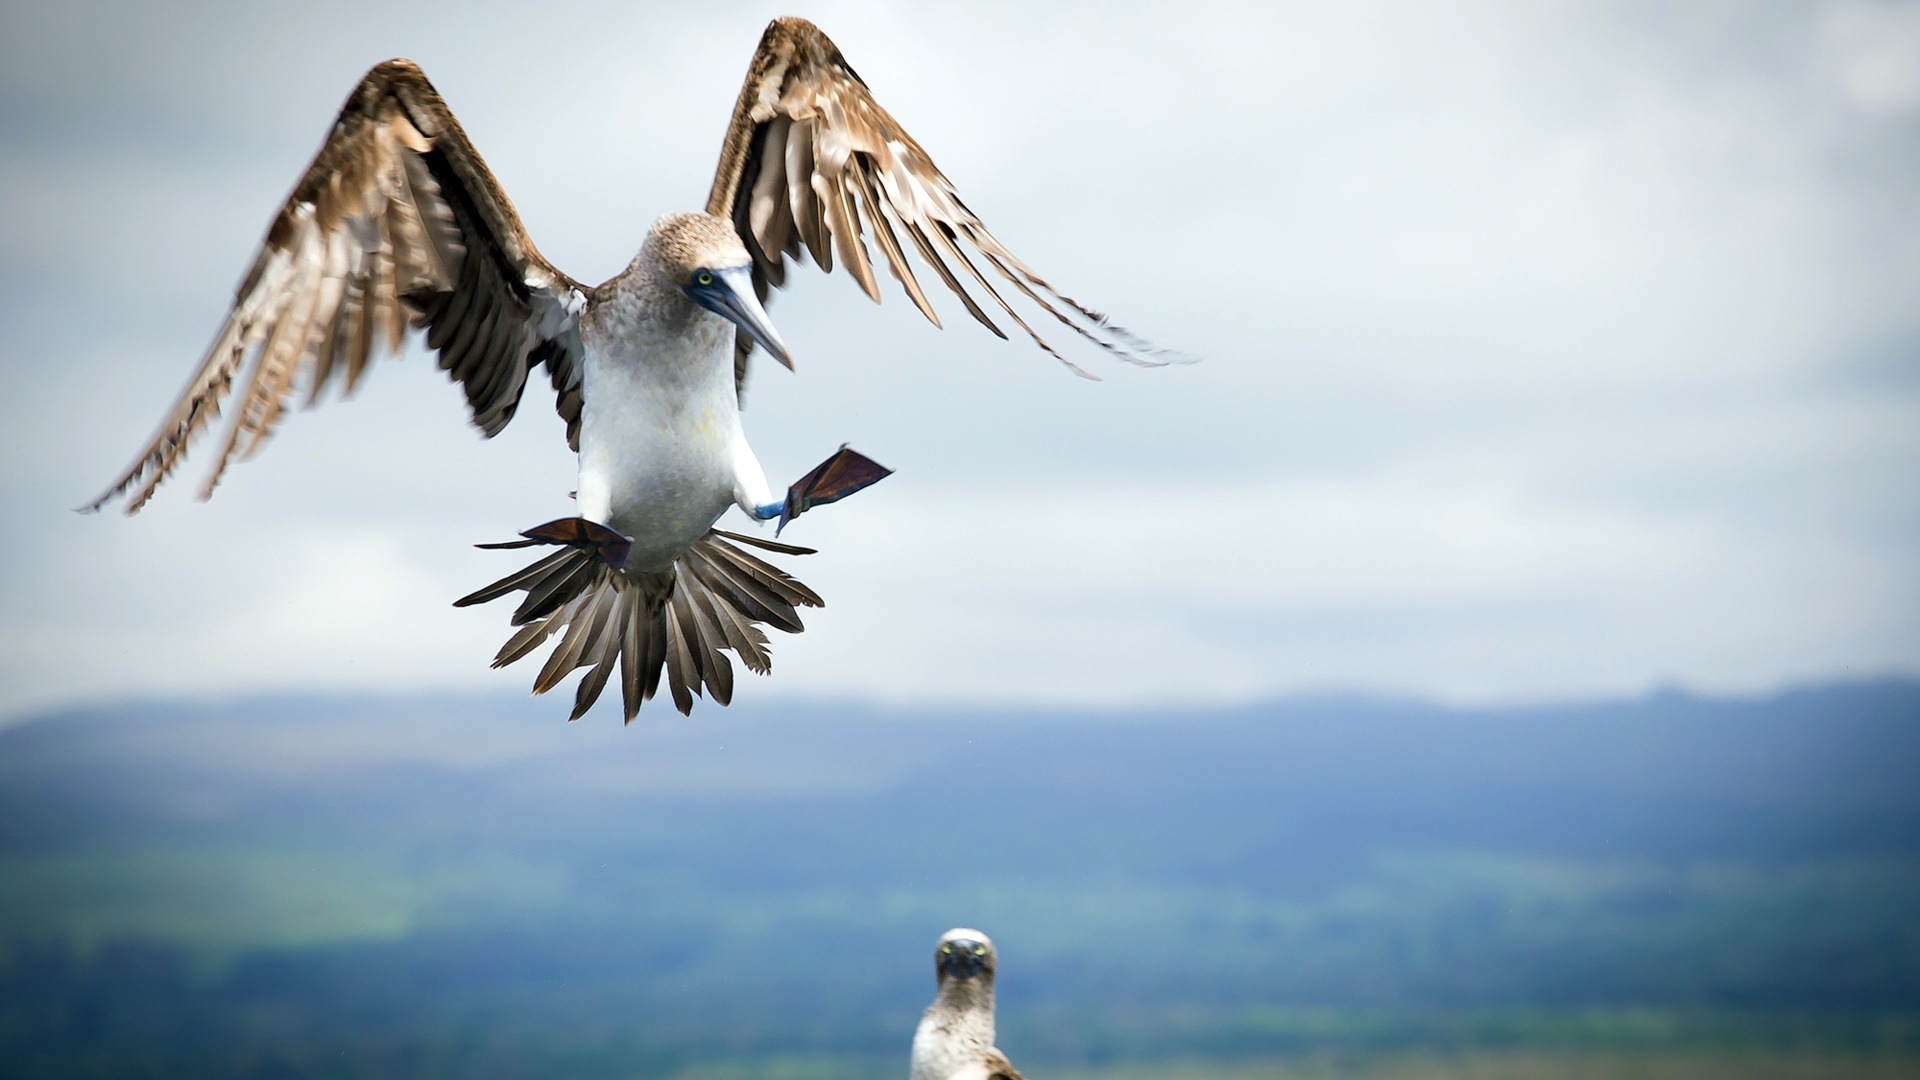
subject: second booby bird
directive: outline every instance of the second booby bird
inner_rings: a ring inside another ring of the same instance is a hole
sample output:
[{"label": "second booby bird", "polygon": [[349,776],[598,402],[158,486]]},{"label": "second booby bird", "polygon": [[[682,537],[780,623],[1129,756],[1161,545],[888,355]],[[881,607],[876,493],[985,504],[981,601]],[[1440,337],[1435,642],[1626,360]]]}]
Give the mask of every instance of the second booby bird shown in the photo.
[{"label": "second booby bird", "polygon": [[714,528],[729,507],[779,522],[872,484],[888,471],[846,448],[776,497],[742,431],[738,395],[755,345],[791,369],[793,360],[762,305],[802,253],[830,272],[836,256],[872,299],[879,299],[869,238],[918,310],[940,325],[906,253],[911,249],[978,321],[1003,338],[982,300],[1059,358],[989,281],[992,274],[1085,339],[1130,362],[1161,363],[1159,353],[1036,276],[984,228],[922,148],[877,102],[831,41],[809,22],[783,17],[767,26],[737,100],[704,212],[662,216],[624,272],[596,287],[571,279],[539,255],[511,203],[420,68],[400,58],[373,67],[349,96],[324,144],[274,220],[207,355],[141,454],[87,510],[125,496],[128,514],[141,508],[240,388],[201,498],[208,497],[229,462],[256,454],[296,395],[311,406],[331,384],[351,393],[377,349],[398,350],[411,325],[465,394],[474,425],[491,437],[514,417],[532,368],[544,367],[578,461],[577,514],[529,530],[503,548],[554,544],[560,550],[457,602],[464,605],[525,592],[495,666],[514,662],[560,634],[533,687],[540,694],[583,667],[572,716],[590,708],[618,666],[627,721],[665,680],[681,713],[704,691],[724,705],[733,694],[730,652],[759,674],[771,667],[765,626],[799,633],[798,609],[823,603],[811,589],[743,548],[799,555],[810,550]]},{"label": "second booby bird", "polygon": [[997,954],[987,934],[970,928],[954,928],[942,935],[935,947],[936,998],[923,1015],[912,1041],[910,1080],[1024,1080],[995,1045],[994,994]]}]

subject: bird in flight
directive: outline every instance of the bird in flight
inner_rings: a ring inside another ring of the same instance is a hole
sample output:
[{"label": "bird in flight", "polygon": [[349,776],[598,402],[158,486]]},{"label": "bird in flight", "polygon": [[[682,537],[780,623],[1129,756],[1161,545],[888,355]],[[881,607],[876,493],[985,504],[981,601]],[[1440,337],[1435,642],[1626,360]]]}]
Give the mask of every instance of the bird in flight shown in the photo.
[{"label": "bird in flight", "polygon": [[970,928],[954,928],[942,935],[935,947],[937,995],[920,1020],[912,1043],[910,1080],[1024,1080],[995,1044],[993,987],[998,955],[986,934]]},{"label": "bird in flight", "polygon": [[525,592],[494,667],[516,662],[560,634],[532,688],[542,694],[582,667],[572,719],[588,711],[618,667],[626,721],[665,683],[683,715],[703,691],[724,706],[734,693],[730,652],[757,674],[771,670],[766,627],[800,633],[798,608],[822,606],[818,594],[745,548],[797,556],[812,550],[714,527],[730,506],[756,521],[788,520],[875,483],[890,471],[846,446],[777,497],[742,432],[739,395],[756,345],[791,370],[794,361],[763,307],[793,259],[831,272],[836,258],[874,301],[881,299],[874,266],[881,262],[925,317],[941,325],[907,253],[912,252],[983,326],[1005,339],[997,315],[1079,374],[1007,301],[1010,290],[1110,354],[1143,366],[1165,363],[1165,355],[1039,278],[991,235],[916,141],[878,103],[832,42],[809,21],[783,17],[767,25],[734,108],[704,211],[660,217],[625,271],[595,287],[573,280],[540,255],[500,186],[422,71],[404,58],[375,65],[353,90],[318,153],[276,216],[211,347],[149,442],[88,511],[123,497],[128,515],[139,511],[226,407],[232,414],[199,497],[208,498],[229,463],[255,455],[296,397],[313,406],[331,385],[350,395],[376,351],[399,351],[411,326],[465,394],[473,424],[491,438],[515,416],[534,368],[543,368],[579,466],[575,515],[534,527],[503,547],[557,546],[538,561],[455,602],[462,606]]}]

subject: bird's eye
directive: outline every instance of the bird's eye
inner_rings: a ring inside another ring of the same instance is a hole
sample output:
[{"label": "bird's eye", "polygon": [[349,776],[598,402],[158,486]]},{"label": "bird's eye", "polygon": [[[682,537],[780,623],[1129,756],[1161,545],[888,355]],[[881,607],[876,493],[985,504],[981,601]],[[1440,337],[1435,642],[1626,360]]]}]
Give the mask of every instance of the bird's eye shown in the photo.
[{"label": "bird's eye", "polygon": [[711,285],[714,280],[714,276],[711,272],[704,270],[696,272],[694,280],[697,285],[704,286]]}]

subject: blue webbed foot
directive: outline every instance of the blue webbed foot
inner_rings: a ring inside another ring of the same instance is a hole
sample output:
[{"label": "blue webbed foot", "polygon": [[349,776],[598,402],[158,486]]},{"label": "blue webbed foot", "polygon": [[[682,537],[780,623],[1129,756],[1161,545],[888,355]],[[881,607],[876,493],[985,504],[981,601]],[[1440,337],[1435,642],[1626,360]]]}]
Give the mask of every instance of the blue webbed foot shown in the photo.
[{"label": "blue webbed foot", "polygon": [[495,550],[522,548],[539,545],[571,546],[590,552],[614,569],[622,568],[630,550],[631,539],[612,529],[587,519],[575,517],[558,519],[520,533],[524,539],[512,542],[476,544],[478,548]]},{"label": "blue webbed foot", "polygon": [[756,507],[756,514],[762,521],[778,517],[777,537],[788,523],[811,507],[831,503],[868,487],[889,475],[893,472],[843,444],[837,452],[790,486],[785,502]]}]

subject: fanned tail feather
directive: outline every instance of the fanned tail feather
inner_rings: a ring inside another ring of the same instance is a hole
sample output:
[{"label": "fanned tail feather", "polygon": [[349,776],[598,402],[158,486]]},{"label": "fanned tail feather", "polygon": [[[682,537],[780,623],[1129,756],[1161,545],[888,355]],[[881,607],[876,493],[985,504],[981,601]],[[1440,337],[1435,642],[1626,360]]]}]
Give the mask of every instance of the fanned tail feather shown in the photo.
[{"label": "fanned tail feather", "polygon": [[618,668],[625,721],[630,722],[660,688],[662,671],[678,712],[689,715],[695,697],[705,695],[723,706],[731,702],[734,682],[729,651],[757,675],[770,672],[771,652],[762,624],[795,634],[804,629],[796,608],[824,606],[821,598],[804,584],[728,540],[789,554],[811,554],[811,550],[714,530],[683,553],[669,571],[647,572],[614,569],[591,550],[568,546],[455,602],[455,607],[484,603],[518,591],[527,594],[510,621],[518,629],[499,650],[491,666],[502,667],[526,657],[558,633],[561,637],[534,681],[533,693],[546,693],[575,670],[588,669],[577,688],[570,721],[586,714]]}]

